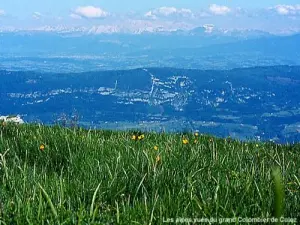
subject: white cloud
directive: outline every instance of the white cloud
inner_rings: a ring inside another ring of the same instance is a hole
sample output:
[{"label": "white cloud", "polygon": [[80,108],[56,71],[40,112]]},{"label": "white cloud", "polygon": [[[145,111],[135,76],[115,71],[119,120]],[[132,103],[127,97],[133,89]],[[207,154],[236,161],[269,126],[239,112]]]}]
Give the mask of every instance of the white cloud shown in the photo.
[{"label": "white cloud", "polygon": [[5,11],[1,9],[0,10],[0,16],[4,16],[5,15]]},{"label": "white cloud", "polygon": [[158,17],[165,17],[174,16],[189,17],[193,17],[193,12],[189,9],[183,8],[179,9],[174,7],[162,7],[155,9],[148,12],[143,16],[150,18],[155,19]]},{"label": "white cloud", "polygon": [[231,12],[231,9],[229,7],[225,6],[218,5],[214,4],[210,5],[209,11],[213,14],[218,15],[225,15]]},{"label": "white cloud", "polygon": [[72,13],[70,15],[71,18],[76,19],[81,19],[82,17],[76,14]]},{"label": "white cloud", "polygon": [[272,10],[275,10],[278,14],[283,15],[293,15],[300,14],[300,5],[277,5],[274,7],[269,8]]},{"label": "white cloud", "polygon": [[82,7],[77,7],[77,8],[71,15],[73,18],[77,16],[79,17],[90,18],[104,18],[110,15],[109,14],[109,13],[100,8],[92,6],[80,6]]},{"label": "white cloud", "polygon": [[38,20],[39,19],[43,16],[40,12],[34,12],[32,15],[33,18]]}]

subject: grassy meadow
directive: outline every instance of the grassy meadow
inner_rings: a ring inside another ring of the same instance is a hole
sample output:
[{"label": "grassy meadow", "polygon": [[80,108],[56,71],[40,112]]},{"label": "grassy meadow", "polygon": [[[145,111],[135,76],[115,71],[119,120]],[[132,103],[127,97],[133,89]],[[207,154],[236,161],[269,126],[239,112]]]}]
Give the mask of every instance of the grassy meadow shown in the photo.
[{"label": "grassy meadow", "polygon": [[[196,133],[177,134],[157,133],[137,133],[133,131],[116,131],[88,130],[80,128],[69,128],[58,126],[44,126],[32,124],[19,125],[0,123],[0,224],[39,224],[166,224],[177,218],[199,218],[266,217],[281,216],[300,219],[300,145],[281,145],[273,143],[243,142],[230,139],[221,139]],[[274,172],[274,168],[279,168],[280,173]]]}]

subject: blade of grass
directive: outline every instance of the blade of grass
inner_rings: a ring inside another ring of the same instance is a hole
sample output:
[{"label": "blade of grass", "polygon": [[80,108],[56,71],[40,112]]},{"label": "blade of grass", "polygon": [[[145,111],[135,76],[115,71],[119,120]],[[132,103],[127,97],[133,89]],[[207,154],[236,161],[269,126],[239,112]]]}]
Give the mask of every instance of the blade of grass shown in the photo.
[{"label": "blade of grass", "polygon": [[101,183],[100,182],[96,189],[93,195],[91,206],[90,211],[90,217],[94,216],[93,215],[94,209],[93,211],[94,207],[94,206],[96,198],[97,193],[100,187]]},{"label": "blade of grass", "polygon": [[[278,167],[274,169],[272,173],[274,184],[275,200],[274,198],[275,207],[274,212],[276,219],[277,217],[280,222],[279,218],[282,216],[283,212],[283,211],[284,191],[283,186],[280,170]],[[277,224],[281,224],[279,221]]]},{"label": "blade of grass", "polygon": [[51,209],[52,213],[56,220],[58,219],[58,215],[56,210],[48,194],[47,193],[40,184],[38,184],[40,189],[41,189],[43,194],[44,194],[44,196],[46,199]]}]

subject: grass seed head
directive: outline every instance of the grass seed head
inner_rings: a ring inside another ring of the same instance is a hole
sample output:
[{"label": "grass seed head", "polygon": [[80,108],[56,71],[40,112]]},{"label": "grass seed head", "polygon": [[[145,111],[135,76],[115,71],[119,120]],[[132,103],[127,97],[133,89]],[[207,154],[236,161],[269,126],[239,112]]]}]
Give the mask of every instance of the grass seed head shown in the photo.
[{"label": "grass seed head", "polygon": [[156,158],[156,163],[160,162],[161,160],[161,158],[159,154]]}]

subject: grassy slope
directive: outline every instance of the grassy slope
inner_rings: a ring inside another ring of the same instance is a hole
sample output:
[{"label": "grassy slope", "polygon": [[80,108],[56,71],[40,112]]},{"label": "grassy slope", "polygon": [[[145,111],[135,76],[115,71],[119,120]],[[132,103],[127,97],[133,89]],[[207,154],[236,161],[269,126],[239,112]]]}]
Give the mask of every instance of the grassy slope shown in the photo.
[{"label": "grassy slope", "polygon": [[[186,135],[190,142],[186,146],[182,142],[183,135],[146,133],[143,141],[132,141],[132,132],[91,131],[80,129],[72,130],[67,128],[32,125],[0,125],[0,220],[10,224],[53,224],[55,220],[65,224],[137,224],[161,224],[163,219],[181,217],[193,218],[212,217],[273,217],[274,191],[272,177],[273,166],[279,166],[283,175],[285,199],[283,208],[285,217],[299,217],[300,207],[300,170],[299,145],[284,146],[268,143],[244,143],[228,139],[218,139],[207,136],[196,137],[192,134]],[[44,152],[39,149],[40,144],[45,144]],[[154,146],[159,146],[158,151],[154,150]],[[156,162],[158,154],[161,160]],[[198,143],[192,143],[196,138]]]}]

